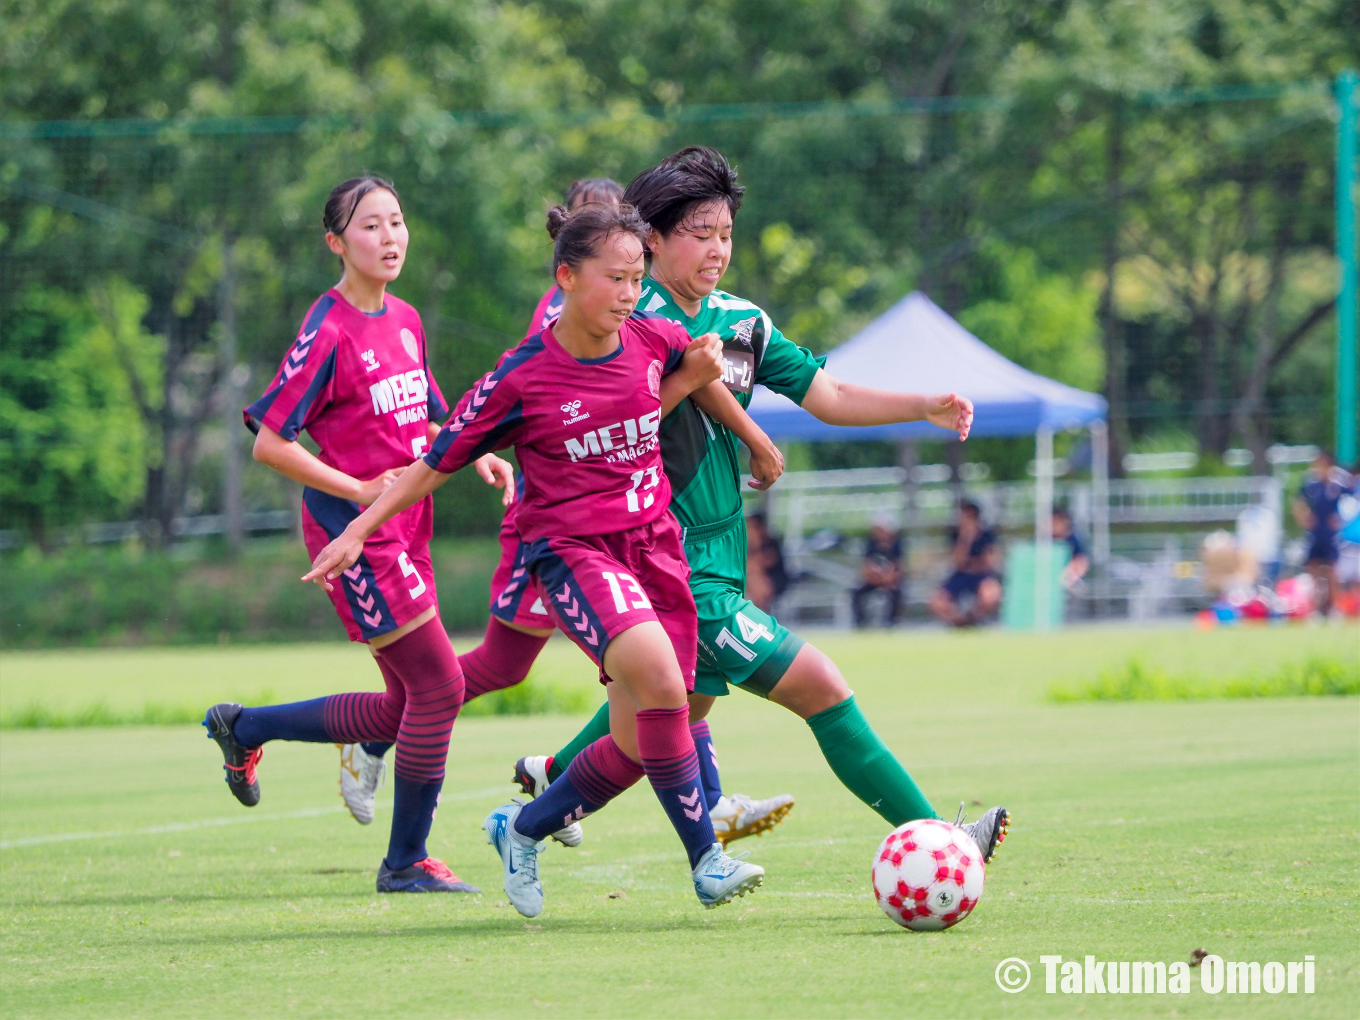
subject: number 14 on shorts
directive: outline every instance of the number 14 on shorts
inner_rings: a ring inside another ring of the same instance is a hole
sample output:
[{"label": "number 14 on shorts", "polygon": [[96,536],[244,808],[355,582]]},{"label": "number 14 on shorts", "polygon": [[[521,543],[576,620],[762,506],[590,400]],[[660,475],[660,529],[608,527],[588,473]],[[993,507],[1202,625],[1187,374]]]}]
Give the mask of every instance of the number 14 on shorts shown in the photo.
[{"label": "number 14 on shorts", "polygon": [[[634,610],[645,610],[653,608],[637,580],[631,574],[621,571],[602,571],[602,576],[610,588],[617,612],[621,614]],[[634,597],[630,600],[624,593],[624,585]]]},{"label": "number 14 on shorts", "polygon": [[752,620],[739,611],[734,615],[743,640],[738,640],[727,627],[723,627],[715,641],[719,648],[728,648],[735,652],[748,662],[754,661],[757,653],[749,645],[759,640],[772,640],[775,635],[761,622]]}]

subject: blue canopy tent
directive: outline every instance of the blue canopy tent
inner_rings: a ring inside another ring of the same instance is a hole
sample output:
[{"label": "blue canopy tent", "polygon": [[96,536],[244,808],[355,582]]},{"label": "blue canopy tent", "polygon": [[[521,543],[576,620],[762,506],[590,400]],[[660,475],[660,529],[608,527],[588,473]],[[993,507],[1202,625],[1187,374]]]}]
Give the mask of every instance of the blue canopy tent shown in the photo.
[{"label": "blue canopy tent", "polygon": [[[911,293],[827,356],[826,370],[837,379],[881,389],[928,393],[957,392],[974,401],[973,436],[1036,435],[1036,554],[1043,563],[1051,556],[1051,515],[1053,499],[1053,435],[1056,430],[1084,427],[1091,429],[1095,559],[1103,562],[1108,550],[1108,445],[1105,421],[1107,409],[1105,398],[1045,378],[1016,365],[980,341],[919,291]],[[862,439],[944,439],[952,433],[924,422],[855,428],[827,425],[782,396],[760,387],[752,398],[748,413],[767,434],[778,440],[823,441]],[[1036,605],[1048,605],[1050,593],[1036,590]],[[1035,577],[1048,578],[1048,572],[1040,568]]]}]

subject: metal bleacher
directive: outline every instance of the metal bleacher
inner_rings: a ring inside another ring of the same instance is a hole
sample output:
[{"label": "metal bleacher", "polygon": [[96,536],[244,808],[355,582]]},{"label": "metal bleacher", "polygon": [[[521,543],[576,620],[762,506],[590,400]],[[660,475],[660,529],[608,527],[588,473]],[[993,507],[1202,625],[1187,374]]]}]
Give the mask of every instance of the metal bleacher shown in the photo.
[{"label": "metal bleacher", "polygon": [[[1035,490],[1030,482],[911,483],[905,468],[886,468],[787,473],[765,497],[764,506],[772,532],[781,537],[788,571],[797,580],[781,598],[777,611],[788,619],[847,627],[851,624],[850,591],[858,585],[860,541],[875,519],[887,516],[902,527],[908,546],[907,612],[918,614],[949,569],[945,537],[959,497],[972,499],[982,507],[985,519],[1005,538],[1031,538],[1034,530]],[[1208,531],[1233,528],[1242,512],[1257,507],[1281,519],[1283,500],[1281,481],[1273,477],[1237,476],[1212,478],[1119,479],[1108,482],[1109,549],[1092,548],[1094,566],[1088,581],[1069,603],[1070,616],[1150,618],[1183,612],[1203,601],[1204,594],[1198,559],[1200,544]],[[1055,501],[1069,508],[1079,533],[1090,547],[1096,510],[1089,481],[1055,481]],[[759,500],[750,496],[752,510]]]}]

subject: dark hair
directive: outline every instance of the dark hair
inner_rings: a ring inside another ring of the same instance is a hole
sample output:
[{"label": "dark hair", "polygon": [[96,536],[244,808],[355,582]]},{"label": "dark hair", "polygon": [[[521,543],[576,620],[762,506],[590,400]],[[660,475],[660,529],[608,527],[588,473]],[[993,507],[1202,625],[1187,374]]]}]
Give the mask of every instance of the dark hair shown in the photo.
[{"label": "dark hair", "polygon": [[359,203],[365,195],[379,188],[390,192],[400,205],[400,197],[393,183],[385,179],[371,175],[349,179],[333,189],[325,204],[323,215],[323,225],[328,232],[341,235],[350,223]]},{"label": "dark hair", "polygon": [[547,231],[554,239],[553,271],[563,264],[576,268],[584,261],[595,256],[601,242],[611,235],[619,233],[633,235],[645,247],[649,227],[631,204],[622,203],[615,205],[588,204],[571,213],[563,206],[553,206],[547,213]]},{"label": "dark hair", "polygon": [[981,518],[981,507],[974,501],[965,499],[959,502],[959,509],[961,513],[970,513],[974,516]]},{"label": "dark hair", "polygon": [[624,200],[624,189],[619,183],[610,178],[588,178],[574,181],[568,190],[564,204],[569,211],[574,211],[582,205],[589,204],[609,204],[616,205]]},{"label": "dark hair", "polygon": [[1061,518],[1070,521],[1072,520],[1072,515],[1066,506],[1059,504],[1052,507],[1052,516]]},{"label": "dark hair", "polygon": [[719,152],[706,146],[692,146],[683,149],[635,177],[625,191],[624,200],[636,206],[642,217],[661,235],[669,236],[684,223],[695,207],[717,201],[724,201],[734,219],[740,207],[745,188],[736,183],[737,173]]}]

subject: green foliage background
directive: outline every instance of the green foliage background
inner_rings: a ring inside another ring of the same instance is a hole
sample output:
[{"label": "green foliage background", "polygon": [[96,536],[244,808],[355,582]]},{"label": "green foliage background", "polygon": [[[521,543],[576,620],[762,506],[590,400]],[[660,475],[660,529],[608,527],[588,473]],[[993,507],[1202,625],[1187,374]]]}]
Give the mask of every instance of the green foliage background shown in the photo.
[{"label": "green foliage background", "polygon": [[[822,352],[917,286],[1013,360],[1077,385],[1104,389],[1112,404],[1117,451],[1169,425],[1193,434],[1210,455],[1243,443],[1263,458],[1268,442],[1324,440],[1330,417],[1332,75],[1360,61],[1360,19],[1351,0],[1052,0],[559,0],[431,0],[376,6],[345,0],[303,4],[255,0],[0,0],[0,323],[0,529],[49,546],[77,522],[139,517],[159,522],[219,508],[221,450],[248,437],[221,424],[271,376],[307,304],[336,277],[318,225],[322,200],[336,180],[369,169],[397,180],[412,228],[411,259],[394,290],[422,311],[442,388],[456,395],[518,337],[546,278],[544,211],[576,176],[608,174],[624,180],[683,143],[714,143],[735,161],[749,189],[727,286],[764,304],[789,335]],[[438,501],[442,533],[486,533],[499,511],[491,494],[462,479]],[[245,481],[249,508],[287,507],[290,487],[252,465]],[[233,281],[239,369],[222,351],[226,277]],[[815,455],[820,467],[863,462],[864,450],[830,448]]]}]

